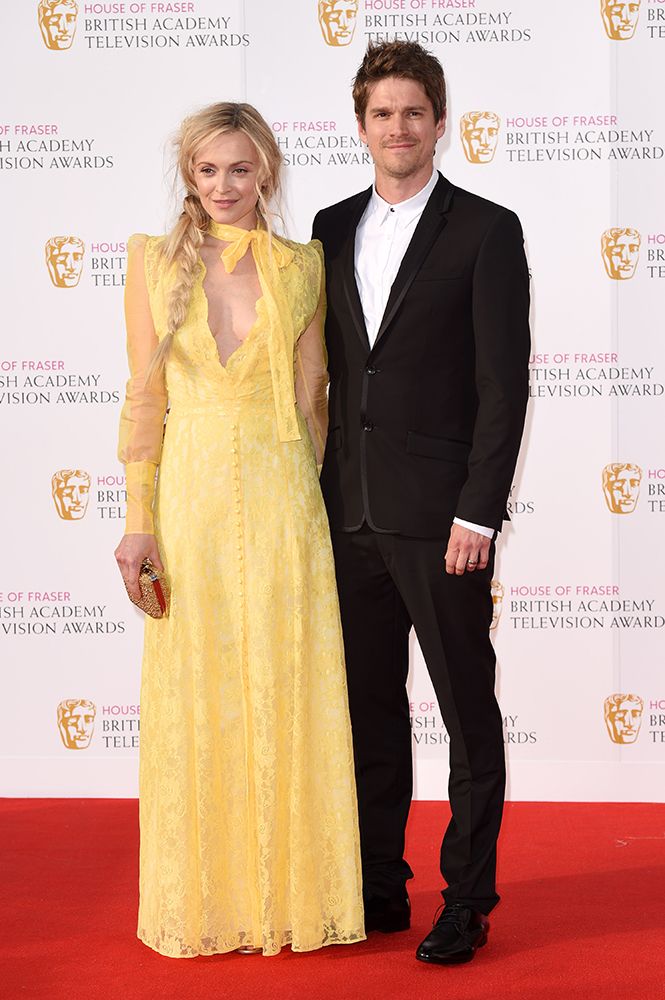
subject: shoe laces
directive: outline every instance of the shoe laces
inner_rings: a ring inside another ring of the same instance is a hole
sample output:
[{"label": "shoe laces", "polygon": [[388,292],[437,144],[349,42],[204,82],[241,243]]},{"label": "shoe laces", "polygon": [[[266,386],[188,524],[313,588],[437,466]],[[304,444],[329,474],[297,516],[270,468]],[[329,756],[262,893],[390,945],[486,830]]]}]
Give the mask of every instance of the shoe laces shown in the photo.
[{"label": "shoe laces", "polygon": [[433,926],[442,923],[450,923],[456,926],[461,933],[463,926],[465,922],[463,918],[463,912],[469,908],[460,903],[444,904],[440,905],[435,914],[433,922]]}]

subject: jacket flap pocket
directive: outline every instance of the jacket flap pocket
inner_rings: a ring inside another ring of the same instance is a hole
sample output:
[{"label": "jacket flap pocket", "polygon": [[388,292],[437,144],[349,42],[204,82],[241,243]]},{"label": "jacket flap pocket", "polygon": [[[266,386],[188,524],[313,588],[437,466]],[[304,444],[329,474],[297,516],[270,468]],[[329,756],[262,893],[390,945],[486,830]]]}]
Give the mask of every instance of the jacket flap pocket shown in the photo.
[{"label": "jacket flap pocket", "polygon": [[434,459],[445,460],[462,464],[467,464],[471,448],[470,444],[449,439],[430,436],[409,430],[407,436],[406,449],[408,453]]}]

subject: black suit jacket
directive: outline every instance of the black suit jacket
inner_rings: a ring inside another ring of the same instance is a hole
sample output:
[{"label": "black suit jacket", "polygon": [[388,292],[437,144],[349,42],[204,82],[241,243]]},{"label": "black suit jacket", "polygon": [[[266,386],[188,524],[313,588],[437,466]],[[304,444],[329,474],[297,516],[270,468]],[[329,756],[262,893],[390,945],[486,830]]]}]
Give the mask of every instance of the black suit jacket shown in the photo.
[{"label": "black suit jacket", "polygon": [[453,185],[441,176],[422,214],[393,285],[374,347],[370,349],[354,273],[355,232],[370,197],[372,188],[316,214],[312,236],[322,241],[325,253],[328,309],[325,329],[330,371],[329,428],[321,484],[332,529],[356,530],[366,521],[372,529],[419,537],[447,537],[454,516],[499,530],[504,517],[522,433],[528,392],[529,326],[529,281],[520,222],[514,213]]}]

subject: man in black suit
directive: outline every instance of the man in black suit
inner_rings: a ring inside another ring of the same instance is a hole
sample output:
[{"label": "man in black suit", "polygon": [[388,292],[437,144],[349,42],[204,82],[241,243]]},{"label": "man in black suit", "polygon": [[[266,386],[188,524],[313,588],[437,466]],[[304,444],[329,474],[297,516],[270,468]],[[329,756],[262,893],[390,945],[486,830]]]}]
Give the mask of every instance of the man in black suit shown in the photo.
[{"label": "man in black suit", "polygon": [[367,930],[396,931],[409,927],[410,909],[405,883],[413,875],[403,855],[405,827],[412,794],[411,731],[406,687],[409,631],[415,627],[450,738],[449,798],[453,815],[441,846],[441,872],[447,884],[442,915],[417,950],[417,959],[445,964],[470,960],[487,938],[487,915],[498,901],[495,884],[496,846],[504,801],[505,771],[502,720],[494,692],[495,658],[489,636],[494,535],[501,527],[520,445],[527,398],[529,343],[529,289],[520,222],[512,212],[458,188],[432,169],[435,146],[445,129],[445,81],[439,61],[414,42],[388,42],[368,49],[352,89],[360,134],[376,164],[374,187],[318,213],[312,233],[325,247],[328,308],[326,331],[330,373],[329,432],[321,480],[332,532],[345,643],[358,790]]}]

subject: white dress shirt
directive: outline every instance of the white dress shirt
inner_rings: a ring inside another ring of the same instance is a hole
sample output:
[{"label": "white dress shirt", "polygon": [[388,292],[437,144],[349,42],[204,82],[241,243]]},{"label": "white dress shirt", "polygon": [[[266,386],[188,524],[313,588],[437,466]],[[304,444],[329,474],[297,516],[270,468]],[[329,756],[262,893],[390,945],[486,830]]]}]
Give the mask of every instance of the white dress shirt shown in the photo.
[{"label": "white dress shirt", "polygon": [[438,173],[433,171],[431,178],[419,192],[405,201],[392,205],[385,201],[373,187],[370,199],[356,230],[355,245],[355,275],[370,345],[374,345],[392,285],[422,213],[438,181]]},{"label": "white dress shirt", "polygon": [[[391,289],[402,261],[423,211],[438,181],[438,172],[433,170],[431,177],[425,186],[412,197],[396,204],[389,204],[379,195],[374,186],[367,206],[356,229],[355,244],[355,276],[370,345],[374,345]],[[490,538],[494,536],[494,529],[468,522],[455,517],[453,522]]]}]

